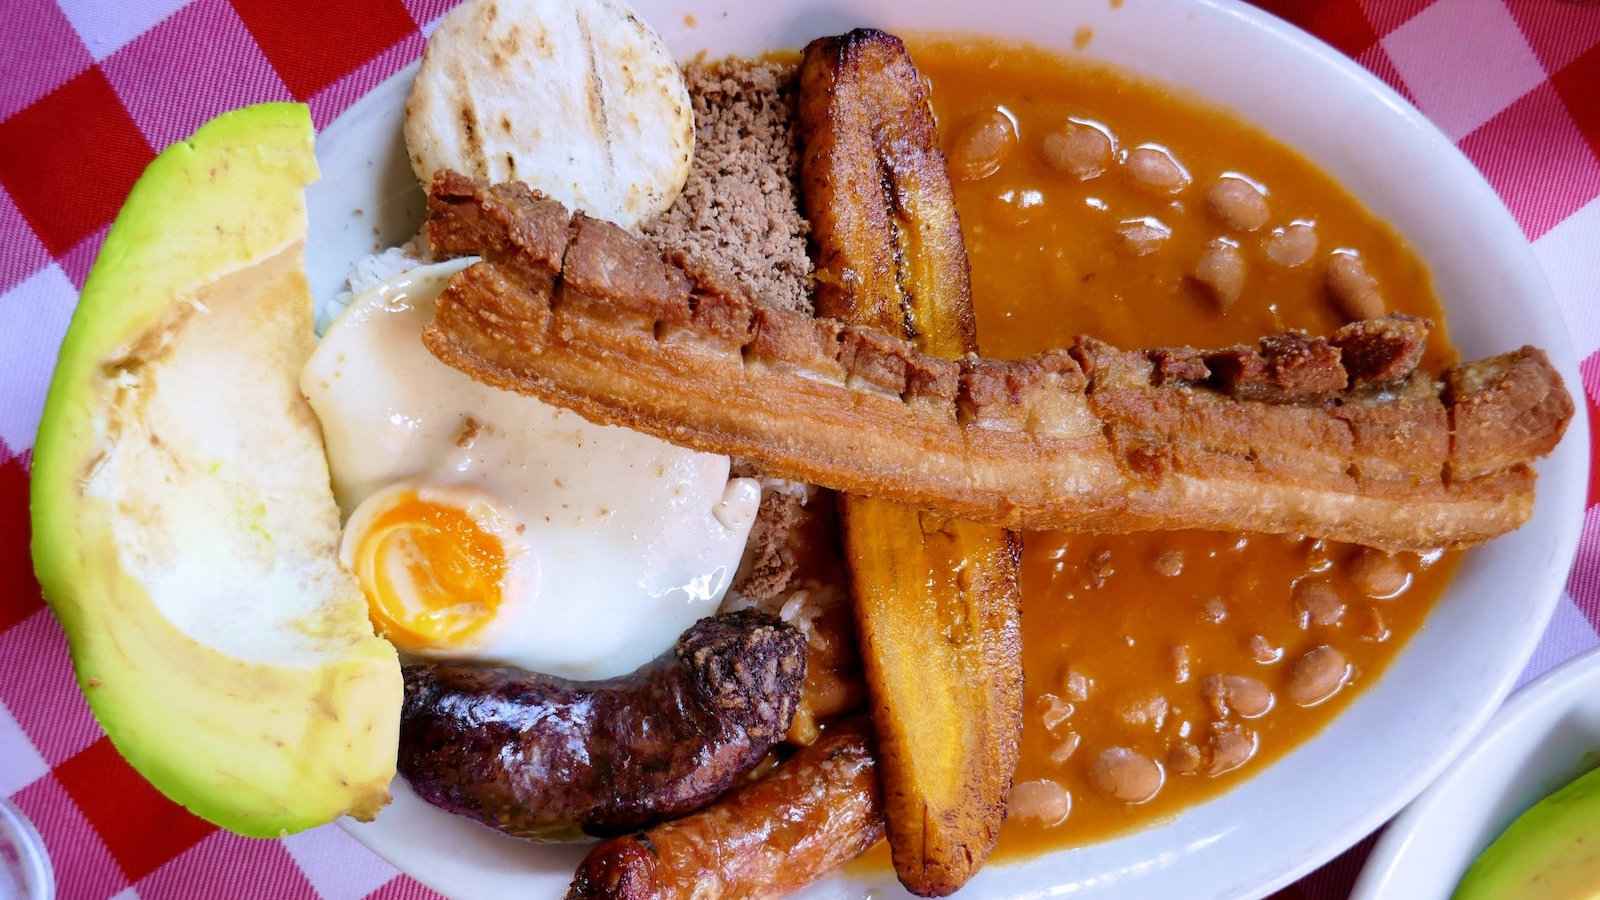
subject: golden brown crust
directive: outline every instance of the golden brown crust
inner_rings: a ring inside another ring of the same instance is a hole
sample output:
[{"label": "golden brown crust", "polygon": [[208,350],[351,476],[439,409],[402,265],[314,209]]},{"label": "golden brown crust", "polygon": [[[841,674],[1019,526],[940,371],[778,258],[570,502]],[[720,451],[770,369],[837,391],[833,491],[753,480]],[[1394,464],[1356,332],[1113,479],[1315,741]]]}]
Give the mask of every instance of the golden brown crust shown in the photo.
[{"label": "golden brown crust", "polygon": [[1340,350],[1340,359],[1352,386],[1382,385],[1395,382],[1406,377],[1419,366],[1424,354],[1431,325],[1425,320],[1401,314],[1395,314],[1384,317],[1358,320],[1341,329],[1331,343]]},{"label": "golden brown crust", "polygon": [[975,327],[968,287],[968,265],[952,192],[925,83],[899,38],[876,29],[857,29],[843,35],[818,39],[807,46],[801,65],[798,123],[803,142],[801,169],[805,205],[817,251],[816,313],[918,339],[924,350],[936,356],[953,357],[975,346]]},{"label": "golden brown crust", "polygon": [[561,270],[568,301],[579,299],[592,305],[595,314],[621,310],[640,315],[652,323],[681,324],[689,320],[689,279],[682,269],[669,265],[656,256],[631,252],[639,239],[617,226],[579,213],[573,218],[571,240],[567,247]]},{"label": "golden brown crust", "polygon": [[1445,384],[1454,441],[1451,457],[1451,475],[1456,478],[1476,478],[1545,455],[1553,449],[1574,411],[1573,401],[1541,350],[1525,346],[1517,351],[1456,367],[1448,373]]},{"label": "golden brown crust", "polygon": [[[486,239],[485,260],[455,277],[423,339],[438,358],[480,380],[687,446],[751,458],[773,474],[1015,528],[1110,532],[1186,528],[1301,533],[1393,550],[1472,545],[1515,528],[1532,512],[1533,480],[1525,465],[1555,446],[1570,418],[1573,401],[1544,355],[1532,348],[1459,367],[1446,374],[1445,387],[1417,374],[1383,385],[1360,385],[1325,399],[1278,403],[1229,396],[1228,383],[1193,366],[1194,351],[1120,351],[1092,339],[1021,362],[961,359],[952,395],[948,366],[887,335],[855,340],[846,358],[841,337],[864,329],[777,310],[694,283],[687,323],[647,322],[657,305],[620,298],[615,305],[638,315],[626,321],[567,300],[566,284],[517,245]],[[660,261],[649,244],[634,238],[617,251]],[[883,382],[903,362],[905,392],[895,397]],[[453,216],[472,203],[437,204],[434,216]],[[1181,367],[1157,363],[1166,355],[1186,360]],[[487,208],[490,189],[478,189],[478,205]],[[462,230],[445,221],[429,229]],[[1343,331],[1327,341],[1336,352]]]},{"label": "golden brown crust", "polygon": [[1241,399],[1263,401],[1277,404],[1328,399],[1337,396],[1348,387],[1348,378],[1342,365],[1340,352],[1327,340],[1294,333],[1284,333],[1263,338],[1257,347],[1240,346],[1205,354],[1201,361],[1224,394]]},{"label": "golden brown crust", "polygon": [[1018,569],[1021,541],[1005,529],[947,519],[893,502],[848,495],[841,499],[846,553],[854,581],[857,634],[875,729],[892,857],[899,880],[911,893],[939,897],[957,891],[982,867],[998,838],[1018,756],[1021,727],[1022,683]]}]

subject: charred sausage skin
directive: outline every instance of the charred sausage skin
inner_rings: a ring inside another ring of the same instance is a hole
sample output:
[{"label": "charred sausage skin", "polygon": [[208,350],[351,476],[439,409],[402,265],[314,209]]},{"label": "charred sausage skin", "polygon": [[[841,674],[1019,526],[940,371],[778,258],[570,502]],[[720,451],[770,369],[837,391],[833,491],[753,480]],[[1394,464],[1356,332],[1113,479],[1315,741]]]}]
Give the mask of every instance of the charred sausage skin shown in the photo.
[{"label": "charred sausage skin", "polygon": [[622,833],[695,810],[713,801],[760,761],[789,728],[805,676],[805,639],[797,629],[766,613],[750,610],[702,619],[682,635],[673,650],[629,676],[582,683],[512,668],[445,663],[406,666],[397,768],[426,801],[513,835],[540,840],[574,839],[581,833],[603,836]]}]

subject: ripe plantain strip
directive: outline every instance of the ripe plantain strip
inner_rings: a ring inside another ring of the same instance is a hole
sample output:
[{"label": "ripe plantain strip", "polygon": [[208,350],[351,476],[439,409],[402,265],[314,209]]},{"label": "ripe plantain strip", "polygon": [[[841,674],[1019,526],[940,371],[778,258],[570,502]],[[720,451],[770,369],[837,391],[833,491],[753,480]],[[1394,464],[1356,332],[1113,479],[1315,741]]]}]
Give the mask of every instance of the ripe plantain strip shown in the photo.
[{"label": "ripe plantain strip", "polygon": [[803,146],[802,173],[804,201],[816,246],[817,314],[877,327],[918,341],[925,352],[950,358],[977,349],[967,261],[949,182],[923,80],[899,38],[874,29],[858,29],[845,35],[815,40],[806,49],[800,73],[799,123]]},{"label": "ripe plantain strip", "polygon": [[[871,698],[893,861],[901,882],[917,895],[938,896],[956,891],[983,865],[998,836],[1017,758],[1022,696],[1017,572],[1019,541],[1004,529],[949,520],[886,501],[847,495],[841,506],[846,556],[851,569],[860,645]],[[903,334],[931,354],[952,358],[977,350],[967,261],[951,190],[923,80],[899,39],[879,31],[860,29],[808,45],[802,62],[799,112],[804,198],[818,252],[818,313]]]}]

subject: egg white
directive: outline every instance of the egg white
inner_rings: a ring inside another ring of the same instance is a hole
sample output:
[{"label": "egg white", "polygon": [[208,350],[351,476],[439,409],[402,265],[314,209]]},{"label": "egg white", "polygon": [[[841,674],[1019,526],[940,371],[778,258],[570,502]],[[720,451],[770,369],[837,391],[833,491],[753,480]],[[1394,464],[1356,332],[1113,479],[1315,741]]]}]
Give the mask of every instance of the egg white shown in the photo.
[{"label": "egg white", "polygon": [[360,294],[336,320],[302,372],[301,388],[321,422],[336,496],[353,529],[365,519],[350,516],[368,497],[393,486],[468,493],[511,527],[507,550],[516,552],[496,619],[461,645],[418,651],[428,655],[501,662],[564,677],[590,679],[624,674],[662,653],[697,619],[715,612],[740,560],[761,494],[754,479],[729,479],[728,457],[682,449],[631,430],[595,424],[529,397],[490,388],[437,361],[420,342],[420,332],[432,318],[435,300],[449,278],[474,260],[468,259],[412,268]]}]

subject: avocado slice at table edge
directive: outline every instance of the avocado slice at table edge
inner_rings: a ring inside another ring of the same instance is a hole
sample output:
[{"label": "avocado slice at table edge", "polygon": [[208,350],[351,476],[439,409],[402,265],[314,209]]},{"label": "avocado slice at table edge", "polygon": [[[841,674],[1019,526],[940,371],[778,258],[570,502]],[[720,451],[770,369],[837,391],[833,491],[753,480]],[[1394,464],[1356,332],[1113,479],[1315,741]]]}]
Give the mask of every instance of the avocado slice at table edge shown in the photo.
[{"label": "avocado slice at table edge", "polygon": [[[242,835],[272,837],[322,824],[344,813],[370,819],[386,801],[395,763],[402,685],[395,649],[373,633],[357,583],[336,566],[338,521],[316,421],[297,392],[299,369],[313,344],[311,299],[301,261],[307,228],[304,188],[318,177],[309,111],[303,104],[267,103],[223,113],[157,157],[134,185],[92,268],[60,350],[33,453],[30,499],[33,562],[46,599],[66,632],[78,680],[97,719],[121,754],[165,795],[204,818]],[[240,467],[226,458],[197,466],[198,454],[230,446],[250,449],[257,438],[273,445]],[[186,564],[178,540],[213,551],[199,563]]]}]

